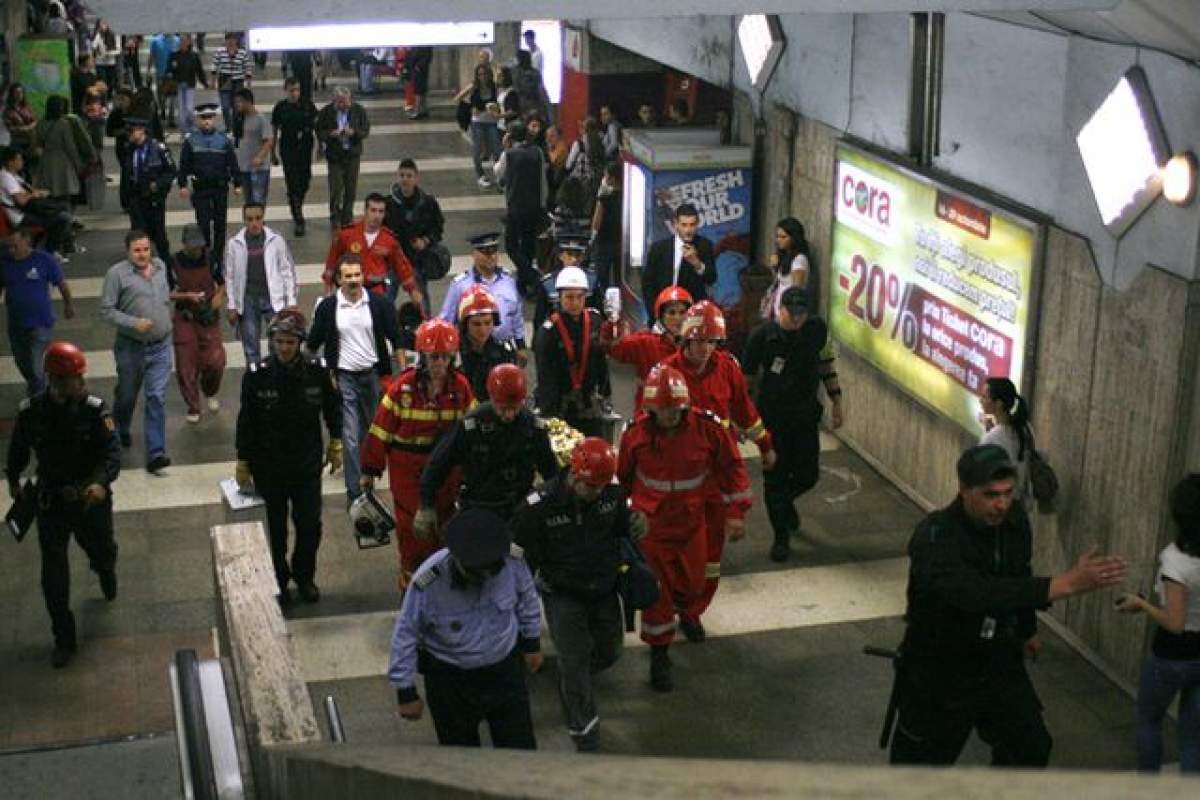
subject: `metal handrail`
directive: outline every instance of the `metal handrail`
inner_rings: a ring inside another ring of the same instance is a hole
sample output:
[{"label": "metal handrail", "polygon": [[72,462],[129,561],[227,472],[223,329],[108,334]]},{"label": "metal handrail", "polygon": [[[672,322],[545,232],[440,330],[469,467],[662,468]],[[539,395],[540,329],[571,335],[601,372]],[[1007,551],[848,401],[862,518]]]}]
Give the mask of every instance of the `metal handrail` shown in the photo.
[{"label": "metal handrail", "polygon": [[336,700],[331,693],[324,698],[324,708],[326,715],[329,737],[332,742],[339,744],[344,744],[346,740],[345,732]]},{"label": "metal handrail", "polygon": [[177,650],[169,671],[174,708],[183,798],[187,800],[218,800],[216,780],[209,740],[200,676],[199,661],[194,650]]}]

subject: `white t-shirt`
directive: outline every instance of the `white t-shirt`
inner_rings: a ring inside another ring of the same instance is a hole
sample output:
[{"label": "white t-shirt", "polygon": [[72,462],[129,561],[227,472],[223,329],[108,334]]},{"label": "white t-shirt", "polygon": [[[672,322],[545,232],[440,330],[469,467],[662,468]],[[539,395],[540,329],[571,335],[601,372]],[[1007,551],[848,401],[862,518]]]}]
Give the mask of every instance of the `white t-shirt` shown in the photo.
[{"label": "white t-shirt", "polygon": [[367,291],[363,290],[357,302],[350,302],[339,288],[335,318],[339,338],[338,369],[358,372],[375,368],[378,358],[374,338],[372,319]]},{"label": "white t-shirt", "polygon": [[7,170],[0,170],[0,202],[4,207],[11,224],[15,226],[20,224],[23,218],[23,213],[16,204],[15,195],[25,190],[21,180],[15,175]]},{"label": "white t-shirt", "polygon": [[373,232],[369,232],[364,229],[364,237],[369,247],[373,247],[376,240],[379,234],[379,229]]},{"label": "white t-shirt", "polygon": [[1028,507],[1030,497],[1030,490],[1028,478],[1028,465],[1029,451],[1026,447],[1025,459],[1021,460],[1017,459],[1020,452],[1020,443],[1016,430],[1010,426],[997,424],[983,435],[978,443],[982,445],[997,445],[1003,448],[1016,468],[1017,473],[1016,484],[1016,497],[1025,501]]},{"label": "white t-shirt", "polygon": [[1200,631],[1200,558],[1189,555],[1180,550],[1175,543],[1171,543],[1160,553],[1158,570],[1155,581],[1155,588],[1160,604],[1166,606],[1166,596],[1164,578],[1168,578],[1186,587],[1188,591],[1188,599],[1184,627],[1185,631]]}]

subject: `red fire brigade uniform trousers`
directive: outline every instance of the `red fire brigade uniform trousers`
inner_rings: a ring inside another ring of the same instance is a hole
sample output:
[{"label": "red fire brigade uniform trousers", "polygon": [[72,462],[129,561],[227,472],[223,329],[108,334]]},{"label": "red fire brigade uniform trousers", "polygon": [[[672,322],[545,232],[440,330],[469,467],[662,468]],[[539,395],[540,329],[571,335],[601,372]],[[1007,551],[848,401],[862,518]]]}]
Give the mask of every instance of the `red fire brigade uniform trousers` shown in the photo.
[{"label": "red fire brigade uniform trousers", "polygon": [[[663,362],[681,370],[688,385],[692,407],[710,411],[727,424],[733,423],[765,453],[772,448],[771,439],[751,398],[739,363],[735,357],[723,350],[716,350],[702,369],[696,371],[681,350],[667,358]],[[697,621],[710,605],[719,585],[721,561],[725,544],[726,505],[722,499],[720,488],[715,482],[710,482],[705,505],[705,511],[708,551],[705,569],[705,590],[688,609],[688,618]]]},{"label": "red fire brigade uniform trousers", "polygon": [[635,388],[635,414],[642,409],[642,397],[644,382],[652,368],[664,359],[676,352],[677,348],[673,336],[656,325],[653,329],[635,332],[616,338],[617,333],[612,323],[605,323],[601,331],[601,342],[612,359],[635,366],[637,377]]},{"label": "red fire brigade uniform trousers", "polygon": [[[396,379],[381,402],[361,451],[362,473],[378,476],[386,463],[393,498],[400,566],[399,587],[403,590],[420,564],[443,545],[436,539],[419,540],[413,532],[413,519],[420,506],[419,482],[421,474],[438,438],[464,416],[474,402],[469,383],[461,373],[452,372],[447,383],[448,388],[435,399],[426,395],[424,374],[417,369],[408,369]],[[453,514],[461,476],[456,468],[439,491],[436,506],[440,523],[445,524]]]},{"label": "red fire brigade uniform trousers", "polygon": [[205,326],[196,320],[197,311],[205,307],[211,310],[211,302],[218,287],[208,266],[185,268],[181,265],[176,271],[177,291],[190,293],[205,292],[205,300],[197,302],[179,303],[173,315],[172,342],[175,356],[177,380],[189,414],[200,414],[200,392],[211,398],[218,394],[226,363],[226,354],[223,346],[220,320],[221,310],[209,311],[213,316],[211,323]]},{"label": "red fire brigade uniform trousers", "polygon": [[710,480],[716,480],[728,503],[728,512],[742,518],[751,503],[746,470],[732,438],[713,417],[688,412],[679,428],[669,434],[658,430],[648,415],[641,415],[622,438],[617,477],[630,494],[633,507],[646,515],[650,528],[639,544],[648,563],[660,580],[661,593],[657,602],[642,612],[641,639],[652,645],[668,645],[674,637],[677,613],[685,616],[705,591],[705,563],[708,553],[704,508]]}]

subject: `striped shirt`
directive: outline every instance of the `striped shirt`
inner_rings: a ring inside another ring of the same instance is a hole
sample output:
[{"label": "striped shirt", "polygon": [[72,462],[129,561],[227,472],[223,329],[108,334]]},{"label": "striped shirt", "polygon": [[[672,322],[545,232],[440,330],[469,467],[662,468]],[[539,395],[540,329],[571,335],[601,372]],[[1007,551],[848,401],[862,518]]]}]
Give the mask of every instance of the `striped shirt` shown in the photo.
[{"label": "striped shirt", "polygon": [[223,84],[230,80],[243,80],[252,76],[250,56],[247,50],[240,47],[235,54],[230,54],[226,48],[221,48],[213,54],[213,71],[218,75],[218,84]]}]

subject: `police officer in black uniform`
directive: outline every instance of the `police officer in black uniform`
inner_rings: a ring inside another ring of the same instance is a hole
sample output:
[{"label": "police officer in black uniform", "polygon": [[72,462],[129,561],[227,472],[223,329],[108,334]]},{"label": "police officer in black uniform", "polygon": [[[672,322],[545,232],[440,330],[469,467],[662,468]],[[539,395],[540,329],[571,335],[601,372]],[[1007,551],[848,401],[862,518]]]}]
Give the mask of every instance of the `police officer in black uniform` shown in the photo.
[{"label": "police officer in black uniform", "polygon": [[507,520],[533,485],[535,471],[548,480],[558,474],[560,467],[551,446],[545,423],[524,407],[527,390],[524,372],[515,365],[506,364],[495,367],[488,380],[490,400],[475,407],[438,442],[422,474],[420,482],[420,508],[414,518],[414,534],[423,539],[436,534],[436,495],[453,467],[460,466],[464,472],[459,504],[463,508],[485,508]]},{"label": "police officer in black uniform", "polygon": [[522,548],[541,594],[552,639],[559,656],[559,693],[569,732],[579,751],[596,751],[598,744],[598,717],[592,689],[592,674],[611,667],[620,656],[624,632],[623,616],[617,592],[617,576],[623,560],[623,541],[632,538],[631,513],[624,490],[612,480],[618,460],[609,443],[599,438],[587,438],[574,447],[569,471],[545,482],[528,496],[513,518],[514,541]]},{"label": "police officer in black uniform", "polygon": [[75,618],[70,609],[68,547],[72,532],[88,556],[91,568],[99,575],[102,592],[109,602],[118,595],[115,568],[117,549],[113,534],[111,485],[120,472],[120,446],[113,420],[102,398],[89,394],[83,376],[87,365],[83,353],[73,344],[60,341],[49,344],[43,363],[50,387],[45,391],[21,402],[7,457],[9,493],[16,501],[21,494],[20,477],[33,454],[37,461],[37,485],[28,489],[37,495],[23,500],[37,502],[36,516],[42,561],[42,589],[54,636],[52,664],[56,669],[67,665],[77,648]]},{"label": "police officer in black uniform", "polygon": [[[305,236],[306,225],[303,213],[303,205],[311,180],[317,110],[311,99],[311,54],[309,54],[307,83],[299,76],[286,79],[284,86],[287,97],[281,100],[274,106],[271,117],[271,124],[275,131],[274,146],[282,151],[282,162],[288,198],[296,236]],[[280,163],[276,150],[272,151],[272,163]],[[304,89],[306,85],[310,87],[306,96]]]},{"label": "police officer in black uniform", "polygon": [[1042,645],[1036,635],[1036,612],[1057,599],[1115,585],[1125,578],[1129,564],[1119,556],[1097,555],[1094,549],[1082,555],[1071,570],[1053,577],[1034,577],[1031,568],[1031,528],[1022,504],[1013,502],[1016,470],[1002,447],[982,444],[966,450],[957,463],[959,494],[952,504],[922,519],[909,543],[910,571],[907,593],[906,629],[896,680],[897,722],[890,749],[892,764],[953,765],[972,729],[992,748],[993,766],[1045,767],[1053,744],[1042,718],[1042,707],[1023,664],[1025,656],[1035,657]]},{"label": "police officer in black uniform", "polygon": [[120,195],[122,207],[127,209],[131,228],[143,230],[149,234],[159,257],[166,263],[172,255],[166,233],[165,218],[166,199],[177,171],[175,160],[166,145],[150,136],[147,130],[148,119],[131,117],[126,119],[129,143],[127,157],[122,164],[120,184]]},{"label": "police officer in black uniform", "polygon": [[786,561],[790,554],[790,539],[800,531],[800,519],[795,507],[795,500],[816,485],[819,475],[819,424],[824,411],[818,396],[818,385],[823,384],[832,407],[832,428],[840,428],[844,419],[842,394],[834,364],[835,355],[827,324],[809,311],[814,305],[805,288],[791,287],[782,293],[779,320],[764,322],[751,333],[744,350],[742,368],[750,380],[759,377],[755,401],[764,423],[771,433],[777,458],[772,469],[764,471],[765,504],[775,534],[769,557],[776,562]]},{"label": "police officer in black uniform", "polygon": [[177,180],[183,199],[191,199],[198,224],[215,265],[219,267],[224,253],[229,187],[232,182],[235,193],[240,193],[241,174],[232,140],[226,133],[215,129],[215,122],[220,107],[214,103],[206,103],[196,107],[197,130],[186,137],[181,150]]},{"label": "police officer in black uniform", "polygon": [[[314,581],[317,551],[321,540],[321,476],[324,465],[334,472],[342,465],[342,402],[323,359],[301,355],[300,347],[307,334],[304,316],[295,308],[284,308],[271,320],[268,329],[274,353],[259,363],[250,365],[243,379],[240,410],[236,426],[237,482],[243,490],[255,489],[265,500],[271,554],[283,606],[293,601],[288,582],[294,578],[303,601],[316,602],[320,595]],[[287,519],[289,503],[297,533],[290,566],[287,557]],[[330,437],[327,447],[323,447],[321,431],[322,417]]]}]

